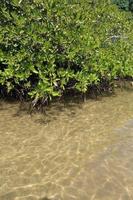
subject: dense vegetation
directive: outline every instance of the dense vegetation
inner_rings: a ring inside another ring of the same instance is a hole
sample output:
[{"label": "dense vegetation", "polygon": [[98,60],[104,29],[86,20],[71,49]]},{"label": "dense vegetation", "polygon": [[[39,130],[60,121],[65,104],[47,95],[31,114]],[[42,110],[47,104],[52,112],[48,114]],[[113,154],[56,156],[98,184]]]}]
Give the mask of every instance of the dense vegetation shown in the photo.
[{"label": "dense vegetation", "polygon": [[124,10],[133,12],[133,0],[113,0],[113,3],[117,4],[119,7],[119,8],[124,9]]},{"label": "dense vegetation", "polygon": [[9,94],[17,94],[20,96],[29,97],[35,100],[32,102],[36,103],[40,98],[44,101],[51,99],[56,96],[61,96],[67,89],[73,89],[85,93],[89,88],[110,85],[114,79],[128,77],[133,77],[133,25],[132,14],[119,10],[117,6],[111,3],[111,0],[89,0],[59,0],[1,0],[0,9],[0,90]]}]

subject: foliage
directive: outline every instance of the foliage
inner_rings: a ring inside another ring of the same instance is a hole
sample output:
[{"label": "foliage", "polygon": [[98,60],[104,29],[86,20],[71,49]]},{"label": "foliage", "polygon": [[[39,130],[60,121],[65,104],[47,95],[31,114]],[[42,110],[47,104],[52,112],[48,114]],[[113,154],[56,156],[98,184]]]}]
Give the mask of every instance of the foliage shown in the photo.
[{"label": "foliage", "polygon": [[0,22],[0,86],[5,88],[9,92],[14,92],[18,91],[20,94],[28,96],[33,99],[35,103],[40,99],[48,100],[55,96],[61,96],[65,90],[69,88],[72,88],[81,92],[86,92],[91,85],[98,85],[105,80],[111,83],[111,82],[118,77],[133,77],[133,50],[132,46],[133,42],[133,33],[132,26],[133,24],[132,15],[120,11],[116,6],[111,4],[109,0],[99,0],[95,1],[83,0],[78,1],[76,0],[22,0],[1,0],[0,11],[0,16],[2,20]]},{"label": "foliage", "polygon": [[133,0],[113,0],[113,3],[117,4],[119,7],[119,8],[123,9],[127,11],[132,11],[133,13]]}]

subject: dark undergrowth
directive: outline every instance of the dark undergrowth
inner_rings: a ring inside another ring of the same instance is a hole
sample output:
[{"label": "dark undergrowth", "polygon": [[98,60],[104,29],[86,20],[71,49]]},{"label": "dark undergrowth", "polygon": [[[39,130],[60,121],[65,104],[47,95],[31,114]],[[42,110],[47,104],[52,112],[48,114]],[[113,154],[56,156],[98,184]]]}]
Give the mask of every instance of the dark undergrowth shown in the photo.
[{"label": "dark undergrowth", "polygon": [[60,102],[61,103],[69,106],[72,102],[77,105],[80,104],[81,104],[90,99],[97,101],[101,100],[101,98],[106,97],[117,95],[117,91],[120,90],[124,90],[133,91],[133,79],[128,77],[129,78],[123,79],[125,80],[119,79],[121,80],[116,80],[110,85],[109,83],[105,82],[103,86],[103,81],[102,83],[99,87],[95,86],[96,85],[90,87],[88,91],[86,93],[82,93],[78,91],[71,89],[65,90],[65,91],[61,97],[54,97],[54,98],[51,102],[50,100],[44,101],[41,99],[36,102],[36,104],[28,97],[21,95],[15,91],[14,93],[6,93],[6,90],[1,90],[0,97],[1,101],[5,100],[3,101],[10,103],[19,102],[19,112],[26,112],[30,114],[37,112],[45,113],[45,112],[53,103],[55,104]]}]

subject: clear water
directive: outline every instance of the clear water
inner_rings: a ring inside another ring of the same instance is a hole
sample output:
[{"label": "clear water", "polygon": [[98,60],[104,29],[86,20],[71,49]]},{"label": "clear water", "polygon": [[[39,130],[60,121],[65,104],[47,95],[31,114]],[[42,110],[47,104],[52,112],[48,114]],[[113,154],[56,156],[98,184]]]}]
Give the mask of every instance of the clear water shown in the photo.
[{"label": "clear water", "polygon": [[111,97],[105,97],[99,100],[88,100],[83,103],[75,103],[71,101],[68,103],[56,103],[46,110],[46,114],[40,114],[38,113],[30,115],[24,109],[20,108],[19,103],[12,102],[0,102],[0,200],[89,200],[133,200],[133,91],[122,91]]}]

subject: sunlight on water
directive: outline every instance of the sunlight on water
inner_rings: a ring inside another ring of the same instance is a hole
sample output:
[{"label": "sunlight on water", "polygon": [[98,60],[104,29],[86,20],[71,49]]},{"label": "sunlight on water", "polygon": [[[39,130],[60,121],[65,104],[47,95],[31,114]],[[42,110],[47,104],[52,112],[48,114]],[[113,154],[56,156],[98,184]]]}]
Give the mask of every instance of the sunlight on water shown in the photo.
[{"label": "sunlight on water", "polygon": [[35,114],[29,115],[18,103],[0,102],[0,191],[0,200],[129,200],[133,199],[133,91],[123,91],[112,97],[104,97],[99,100],[88,100],[83,103],[76,103],[71,101],[63,103],[55,103],[46,109],[46,114]]}]

